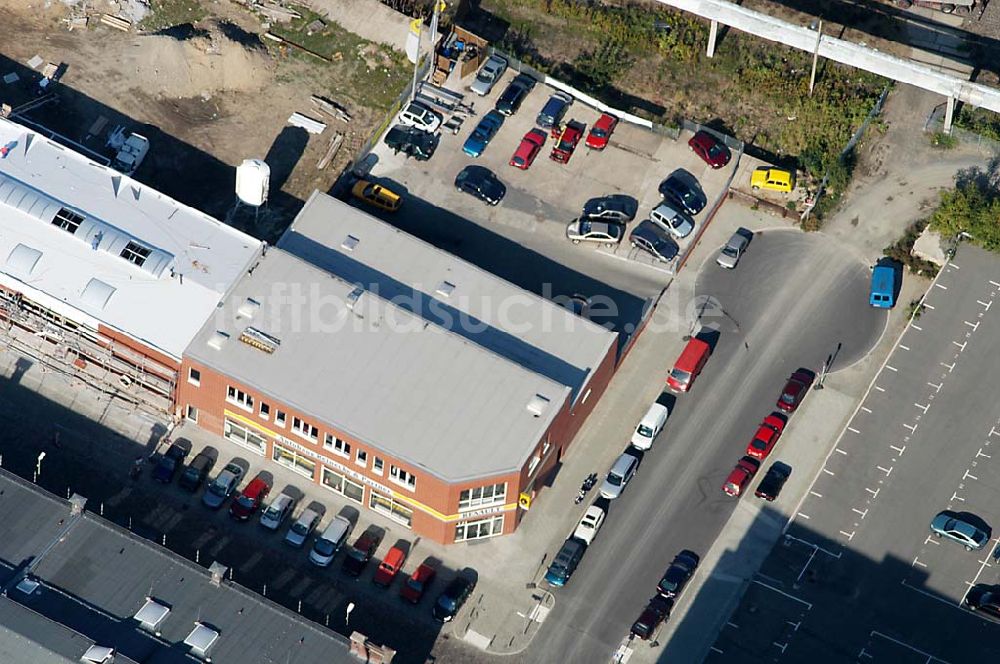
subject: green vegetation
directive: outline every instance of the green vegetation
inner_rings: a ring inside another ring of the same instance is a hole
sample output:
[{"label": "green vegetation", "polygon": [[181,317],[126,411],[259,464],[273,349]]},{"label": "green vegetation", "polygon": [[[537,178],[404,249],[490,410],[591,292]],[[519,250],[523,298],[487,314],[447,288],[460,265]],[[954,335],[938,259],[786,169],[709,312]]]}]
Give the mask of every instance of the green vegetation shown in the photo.
[{"label": "green vegetation", "polygon": [[813,95],[808,92],[812,55],[729,30],[718,43],[715,58],[706,58],[708,23],[683,13],[630,0],[614,5],[563,0],[483,0],[482,7],[511,25],[499,47],[538,69],[557,76],[612,105],[660,123],[675,125],[684,117],[720,128],[777,156],[797,158],[815,183],[828,173],[827,195],[822,198],[815,212],[820,217],[835,205],[850,182],[854,157],[839,158],[853,131],[861,125],[887,83],[884,78],[821,60]]},{"label": "green vegetation", "polygon": [[199,0],[152,0],[150,7],[151,11],[141,23],[140,28],[149,31],[156,31],[178,25],[196,22],[206,17],[208,13]]},{"label": "green vegetation", "polygon": [[930,219],[924,219],[913,223],[906,230],[902,237],[883,251],[884,255],[907,266],[912,273],[933,276],[937,273],[938,267],[933,263],[915,256],[911,253],[915,242],[928,225]]},{"label": "green vegetation", "polygon": [[987,177],[970,178],[961,183],[954,189],[942,192],[940,205],[930,217],[930,227],[946,239],[957,237],[961,233],[965,233],[967,240],[990,251],[996,252],[1000,251],[1000,226],[997,222],[1000,217],[1000,194]]},{"label": "green vegetation", "polygon": [[[271,32],[330,60],[328,65],[311,55],[293,47],[287,47],[289,55],[306,63],[331,68],[333,76],[324,76],[324,80],[335,80],[340,83],[335,90],[327,85],[327,92],[337,100],[349,100],[357,104],[386,111],[396,99],[409,80],[412,70],[404,55],[397,53],[387,46],[369,42],[345,30],[337,24],[329,21],[303,7],[293,6],[302,17],[287,24],[272,26]],[[325,27],[310,34],[307,26],[319,18]],[[265,43],[271,48],[274,42],[264,39]]]},{"label": "green vegetation", "polygon": [[955,125],[959,127],[996,141],[1000,141],[1000,115],[991,111],[963,106],[954,121]]},{"label": "green vegetation", "polygon": [[950,150],[957,146],[958,142],[957,138],[951,134],[940,131],[933,133],[930,137],[931,146],[944,150]]}]

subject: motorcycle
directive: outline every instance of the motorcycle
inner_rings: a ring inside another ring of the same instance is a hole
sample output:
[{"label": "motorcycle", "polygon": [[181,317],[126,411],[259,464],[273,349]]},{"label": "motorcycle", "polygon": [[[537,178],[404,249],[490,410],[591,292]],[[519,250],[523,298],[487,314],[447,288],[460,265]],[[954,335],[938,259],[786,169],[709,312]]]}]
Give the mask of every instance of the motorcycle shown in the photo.
[{"label": "motorcycle", "polygon": [[575,500],[575,504],[578,504],[583,501],[587,494],[595,485],[597,481],[597,473],[590,473],[582,483],[581,487]]}]

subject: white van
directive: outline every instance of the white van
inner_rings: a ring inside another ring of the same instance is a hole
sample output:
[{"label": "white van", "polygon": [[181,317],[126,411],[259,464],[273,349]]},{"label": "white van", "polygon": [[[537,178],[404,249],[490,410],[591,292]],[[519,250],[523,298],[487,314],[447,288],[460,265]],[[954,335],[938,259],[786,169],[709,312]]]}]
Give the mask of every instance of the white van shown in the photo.
[{"label": "white van", "polygon": [[284,521],[292,512],[296,504],[296,500],[286,493],[281,493],[261,512],[260,521],[261,525],[271,530],[277,530]]},{"label": "white van", "polygon": [[342,516],[338,515],[331,522],[317,539],[309,555],[310,562],[322,567],[329,566],[337,552],[347,539],[352,529],[352,523]]},{"label": "white van", "polygon": [[653,403],[643,417],[632,436],[630,442],[632,446],[640,450],[647,450],[651,448],[654,439],[660,432],[663,428],[667,420],[670,411],[664,405],[657,403]]}]

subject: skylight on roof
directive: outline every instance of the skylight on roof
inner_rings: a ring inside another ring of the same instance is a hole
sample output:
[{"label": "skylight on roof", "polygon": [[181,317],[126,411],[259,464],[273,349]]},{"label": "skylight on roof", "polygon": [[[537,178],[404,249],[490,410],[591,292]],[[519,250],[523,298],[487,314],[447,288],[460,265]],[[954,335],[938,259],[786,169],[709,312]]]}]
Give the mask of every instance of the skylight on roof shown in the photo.
[{"label": "skylight on roof", "polygon": [[196,622],[194,628],[190,634],[185,638],[184,643],[191,647],[192,652],[196,655],[202,657],[206,656],[207,652],[219,637],[220,633],[216,630],[200,622]]},{"label": "skylight on roof", "polygon": [[348,235],[343,242],[341,246],[348,251],[352,251],[358,246],[360,239],[352,235]]},{"label": "skylight on roof", "polygon": [[144,264],[146,260],[149,256],[152,250],[134,241],[129,241],[124,249],[121,250],[120,256],[140,267]]},{"label": "skylight on roof", "polygon": [[546,410],[550,401],[548,398],[540,394],[535,394],[534,396],[527,405],[527,410],[535,417],[540,417]]},{"label": "skylight on roof", "polygon": [[41,251],[34,249],[23,244],[17,244],[11,252],[6,262],[7,270],[15,276],[22,277],[27,277],[31,275],[38,261],[42,255]]},{"label": "skylight on roof", "polygon": [[442,281],[438,287],[436,292],[441,295],[445,297],[449,297],[453,292],[456,286],[452,283],[447,281]]},{"label": "skylight on roof", "polygon": [[237,312],[240,317],[252,318],[260,307],[260,302],[248,297],[244,302],[239,305]]},{"label": "skylight on roof", "polygon": [[108,284],[95,278],[91,278],[81,294],[81,299],[82,303],[96,309],[102,310],[107,304],[111,296],[115,293],[116,289]]},{"label": "skylight on roof", "polygon": [[151,632],[155,632],[165,618],[170,613],[170,608],[158,602],[154,598],[147,597],[145,603],[134,616],[139,623],[141,627]]},{"label": "skylight on roof", "polygon": [[230,335],[221,331],[215,331],[207,342],[208,346],[216,350],[220,350],[229,338]]},{"label": "skylight on roof", "polygon": [[83,662],[95,664],[109,664],[114,661],[115,652],[113,648],[97,645],[92,645],[84,654],[82,657]]},{"label": "skylight on roof", "polygon": [[84,217],[76,213],[65,208],[61,208],[56,214],[51,224],[74,235],[84,220]]}]

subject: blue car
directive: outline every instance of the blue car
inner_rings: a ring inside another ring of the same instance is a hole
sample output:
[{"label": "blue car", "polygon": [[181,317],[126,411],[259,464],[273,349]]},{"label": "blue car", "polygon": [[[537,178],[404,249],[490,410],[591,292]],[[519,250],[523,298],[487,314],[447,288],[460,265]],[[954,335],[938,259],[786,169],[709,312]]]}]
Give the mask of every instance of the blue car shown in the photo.
[{"label": "blue car", "polygon": [[474,129],[472,133],[466,140],[463,146],[463,151],[468,155],[472,157],[476,157],[480,156],[502,125],[505,117],[495,110],[490,110],[483,118]]},{"label": "blue car", "polygon": [[545,580],[553,587],[563,587],[572,575],[583,556],[587,545],[581,540],[572,537],[566,540],[552,562],[545,576]]}]

